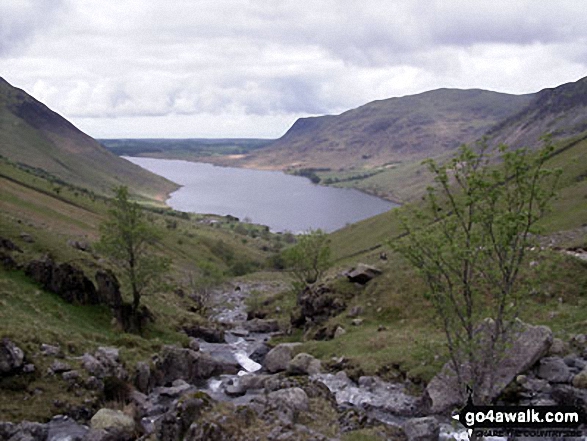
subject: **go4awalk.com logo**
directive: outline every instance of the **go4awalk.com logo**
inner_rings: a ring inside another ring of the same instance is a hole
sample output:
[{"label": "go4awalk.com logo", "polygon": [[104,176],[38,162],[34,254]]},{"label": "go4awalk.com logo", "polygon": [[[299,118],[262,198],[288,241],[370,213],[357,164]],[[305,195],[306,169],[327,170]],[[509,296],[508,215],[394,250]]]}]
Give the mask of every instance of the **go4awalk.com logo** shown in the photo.
[{"label": "go4awalk.com logo", "polygon": [[573,406],[475,406],[469,398],[467,405],[457,414],[452,417],[457,420],[467,429],[470,439],[474,433],[478,436],[529,437],[582,437],[584,427],[587,422],[583,410]]}]

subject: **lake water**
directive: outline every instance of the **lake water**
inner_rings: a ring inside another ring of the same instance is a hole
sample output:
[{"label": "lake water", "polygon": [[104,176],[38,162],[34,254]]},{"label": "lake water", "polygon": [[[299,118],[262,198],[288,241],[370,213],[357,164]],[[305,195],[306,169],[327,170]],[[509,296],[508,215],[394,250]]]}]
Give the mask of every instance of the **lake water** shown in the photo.
[{"label": "lake water", "polygon": [[318,228],[330,232],[355,222],[385,212],[397,205],[355,190],[320,186],[312,183],[309,179],[276,171],[266,171],[214,166],[209,164],[184,161],[133,157],[124,158],[148,170],[164,177],[182,186],[179,190],[171,194],[167,204],[178,211],[235,216],[241,219],[248,218],[255,223],[269,226],[272,231],[290,231],[295,233]]}]

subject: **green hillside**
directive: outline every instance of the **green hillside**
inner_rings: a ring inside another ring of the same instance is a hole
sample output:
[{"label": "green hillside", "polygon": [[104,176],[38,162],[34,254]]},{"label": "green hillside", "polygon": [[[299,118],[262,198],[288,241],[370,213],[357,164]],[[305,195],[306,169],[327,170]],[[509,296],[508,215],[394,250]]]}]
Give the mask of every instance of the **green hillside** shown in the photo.
[{"label": "green hillside", "polygon": [[69,122],[23,91],[12,86],[0,77],[0,155],[12,161],[50,174],[56,183],[62,181],[86,188],[99,194],[106,195],[117,185],[126,185],[136,194],[143,198],[155,201],[161,205],[168,194],[177,188],[175,184],[151,173],[114,155],[103,147],[96,141],[79,130]]},{"label": "green hillside", "polygon": [[[554,202],[552,212],[541,222],[545,234],[553,234],[557,232],[569,230],[580,230],[587,222],[587,163],[583,160],[587,155],[587,132],[576,137],[559,143],[553,155],[547,163],[548,168],[559,168],[564,170],[559,182],[558,197]],[[351,256],[360,256],[364,250],[380,249],[386,241],[392,239],[399,230],[399,221],[396,211],[392,210],[386,213],[361,221],[331,234],[337,259],[344,259]],[[432,177],[424,166],[419,166],[419,178],[427,185],[431,182]],[[567,246],[582,245],[582,241],[587,240],[576,233],[575,238]],[[417,182],[418,188],[417,192],[421,194],[425,187]]]},{"label": "green hillside", "polygon": [[360,107],[335,116],[327,116],[299,119],[285,135],[267,148],[253,152],[243,159],[243,163],[252,168],[328,168],[335,172],[344,169],[368,169],[425,157],[434,156],[453,150],[461,144],[474,141],[496,123],[519,111],[532,101],[533,95],[511,95],[481,90],[440,89],[414,95],[371,102]]}]

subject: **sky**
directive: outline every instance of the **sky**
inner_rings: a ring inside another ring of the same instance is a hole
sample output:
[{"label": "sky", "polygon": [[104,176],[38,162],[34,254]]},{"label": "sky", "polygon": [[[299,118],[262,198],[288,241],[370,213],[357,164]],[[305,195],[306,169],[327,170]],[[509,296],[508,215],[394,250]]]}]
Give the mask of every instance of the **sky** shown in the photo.
[{"label": "sky", "polygon": [[0,76],[38,99],[95,138],[116,138],[281,137],[299,117],[339,113],[377,99],[408,95],[439,88],[478,88],[514,94],[530,93],[587,77],[587,1],[581,0],[170,0],[0,0]]}]

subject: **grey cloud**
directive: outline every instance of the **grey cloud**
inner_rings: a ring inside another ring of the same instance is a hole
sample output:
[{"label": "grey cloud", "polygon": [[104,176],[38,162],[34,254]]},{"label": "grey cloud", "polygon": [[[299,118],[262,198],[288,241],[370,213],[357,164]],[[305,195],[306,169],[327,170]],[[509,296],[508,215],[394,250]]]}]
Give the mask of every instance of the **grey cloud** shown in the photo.
[{"label": "grey cloud", "polygon": [[46,29],[53,25],[60,15],[66,8],[65,0],[32,0],[26,1],[12,0],[0,1],[0,56],[5,56],[17,53],[25,47],[37,36],[41,34]]}]

